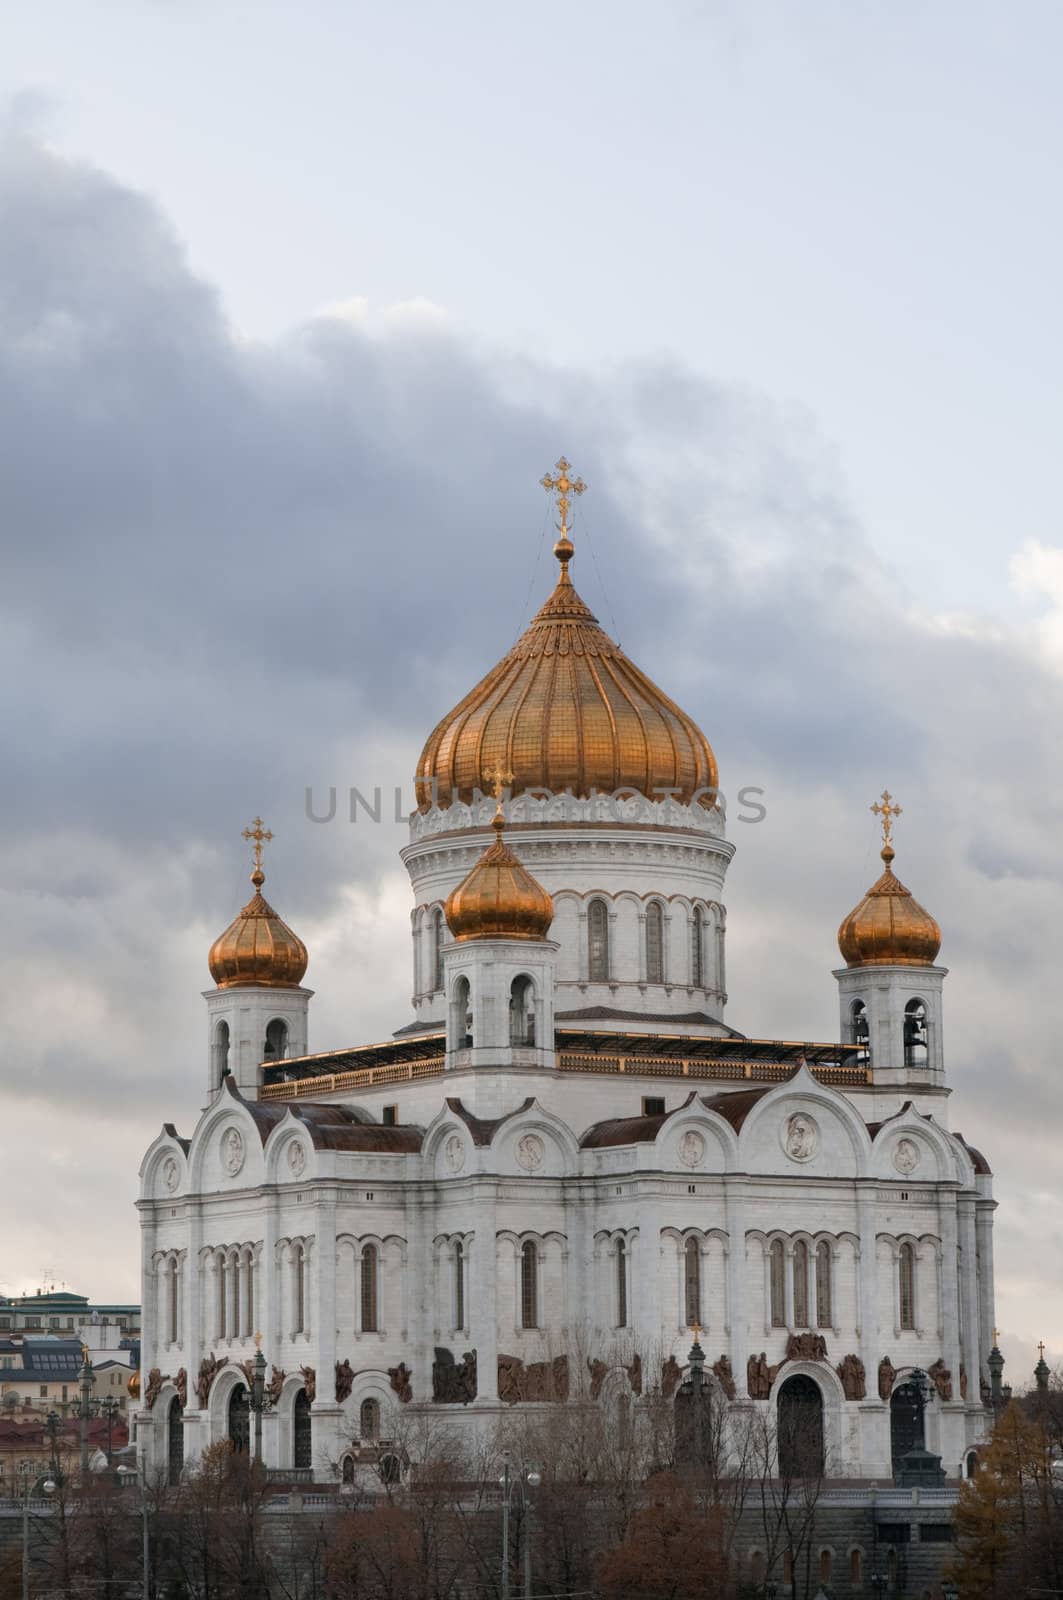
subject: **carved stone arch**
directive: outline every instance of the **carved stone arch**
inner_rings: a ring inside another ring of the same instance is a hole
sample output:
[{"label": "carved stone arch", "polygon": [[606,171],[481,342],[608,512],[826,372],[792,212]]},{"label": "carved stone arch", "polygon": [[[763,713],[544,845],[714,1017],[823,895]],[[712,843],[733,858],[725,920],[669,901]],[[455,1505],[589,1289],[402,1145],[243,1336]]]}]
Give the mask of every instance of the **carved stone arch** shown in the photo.
[{"label": "carved stone arch", "polygon": [[739,1136],[739,1146],[742,1157],[747,1160],[755,1148],[761,1125],[766,1120],[773,1124],[778,1121],[782,1109],[791,1101],[798,1107],[809,1107],[813,1116],[817,1109],[837,1120],[847,1137],[854,1160],[854,1177],[868,1177],[872,1158],[872,1142],[866,1125],[846,1096],[814,1078],[804,1063],[792,1077],[773,1087],[754,1105],[742,1126]]},{"label": "carved stone arch", "polygon": [[699,1103],[695,1095],[688,1104],[680,1107],[668,1117],[657,1134],[655,1144],[658,1151],[663,1151],[665,1145],[675,1143],[678,1149],[678,1141],[689,1131],[696,1131],[704,1137],[708,1146],[704,1165],[691,1169],[691,1176],[715,1174],[716,1170],[710,1152],[713,1145],[717,1148],[723,1172],[737,1171],[739,1160],[739,1138],[734,1129],[723,1117]]}]

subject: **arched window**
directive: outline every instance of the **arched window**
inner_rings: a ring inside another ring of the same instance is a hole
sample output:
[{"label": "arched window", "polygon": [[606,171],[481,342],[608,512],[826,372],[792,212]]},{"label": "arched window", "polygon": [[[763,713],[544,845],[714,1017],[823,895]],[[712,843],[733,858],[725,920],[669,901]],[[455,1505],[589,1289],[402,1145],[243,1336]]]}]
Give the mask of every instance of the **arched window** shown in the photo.
[{"label": "arched window", "polygon": [[453,992],[451,1026],[455,1049],[470,1048],[473,1043],[473,1024],[471,1004],[471,991],[468,979],[463,976],[457,979]]},{"label": "arched window", "polygon": [[521,1248],[521,1326],[526,1329],[532,1329],[538,1327],[538,1259],[536,1245],[531,1241],[526,1241]]},{"label": "arched window", "polygon": [[786,1325],[785,1302],[785,1258],[782,1240],[776,1239],[771,1243],[769,1260],[770,1272],[770,1320],[772,1326],[782,1327]]},{"label": "arched window", "polygon": [[516,1046],[533,1046],[535,1041],[534,989],[530,978],[526,976],[519,976],[512,981],[510,997],[510,1043]]},{"label": "arched window", "polygon": [[312,1422],[311,1403],[304,1389],[300,1389],[295,1398],[293,1409],[293,1449],[292,1466],[297,1469],[309,1469],[312,1465]]},{"label": "arched window", "polygon": [[168,1341],[175,1344],[178,1340],[178,1263],[176,1257],[171,1259],[168,1272]]},{"label": "arched window", "polygon": [[700,1249],[697,1238],[689,1237],[684,1245],[684,1305],[686,1325],[692,1327],[701,1325],[701,1272]]},{"label": "arched window", "polygon": [[588,908],[588,962],[589,982],[606,982],[609,977],[609,951],[608,910],[605,902],[597,899],[591,902]]},{"label": "arched window", "polygon": [[370,1244],[363,1247],[361,1259],[361,1328],[363,1332],[378,1331],[378,1251],[375,1245]]},{"label": "arched window", "polygon": [[248,1389],[242,1384],[237,1384],[230,1395],[228,1410],[228,1436],[235,1452],[245,1454],[249,1452],[250,1442],[250,1406]]},{"label": "arched window", "polygon": [[765,1577],[765,1558],[762,1552],[758,1550],[754,1550],[751,1555],[750,1562],[750,1574],[751,1582],[758,1590],[763,1586]]},{"label": "arched window", "polygon": [[465,1267],[463,1243],[459,1239],[454,1246],[454,1324],[455,1330],[462,1330],[465,1326]]},{"label": "arched window", "polygon": [[240,1295],[241,1291],[240,1274],[240,1259],[238,1253],[233,1252],[230,1258],[228,1275],[230,1288],[231,1308],[229,1322],[229,1338],[238,1340],[241,1331],[240,1308]]},{"label": "arched window", "polygon": [[245,1337],[252,1337],[255,1330],[255,1265],[253,1251],[248,1250],[244,1262],[245,1284],[244,1307],[244,1320],[243,1329]]},{"label": "arched window", "polygon": [[227,1310],[226,1287],[226,1261],[223,1253],[217,1258],[216,1275],[217,1299],[217,1337],[223,1340],[226,1336],[226,1316]]},{"label": "arched window", "polygon": [[616,1252],[616,1299],[617,1311],[616,1326],[621,1327],[627,1327],[627,1256],[625,1243],[622,1239],[617,1241]]},{"label": "arched window", "polygon": [[692,923],[692,945],[691,980],[694,987],[705,987],[705,937],[704,914],[699,906],[695,910]]},{"label": "arched window", "polygon": [[292,1303],[293,1307],[292,1334],[305,1332],[305,1261],[302,1243],[297,1242],[292,1246],[291,1259]]},{"label": "arched window", "polygon": [[348,1455],[343,1458],[341,1470],[341,1479],[344,1484],[353,1484],[355,1475],[355,1464],[352,1456]]},{"label": "arched window", "polygon": [[663,921],[663,913],[661,905],[657,902],[652,902],[647,909],[645,921],[646,955],[646,976],[649,983],[659,984],[664,982]]},{"label": "arched window", "polygon": [[793,1258],[793,1291],[794,1327],[803,1328],[809,1326],[809,1297],[808,1293],[809,1265],[808,1247],[804,1240],[799,1239],[794,1243]]},{"label": "arched window", "polygon": [[914,1330],[916,1325],[915,1320],[915,1256],[914,1247],[909,1243],[903,1243],[900,1248],[898,1259],[899,1289],[899,1325],[902,1330]]},{"label": "arched window", "polygon": [[849,1042],[860,1047],[860,1063],[866,1065],[869,1051],[869,1024],[866,1005],[862,1000],[854,1000],[850,1006],[849,1021]]},{"label": "arched window", "polygon": [[849,1561],[849,1575],[851,1584],[861,1584],[863,1580],[863,1565],[862,1550],[853,1548],[850,1552]]},{"label": "arched window", "polygon": [[978,1468],[978,1460],[977,1453],[972,1451],[968,1453],[966,1460],[965,1474],[968,1479],[972,1478],[976,1475]]},{"label": "arched window", "polygon": [[267,1023],[263,1059],[285,1059],[288,1054],[288,1024],[281,1019],[276,1018]]},{"label": "arched window", "polygon": [[440,992],[444,986],[443,958],[444,936],[444,919],[442,910],[437,908],[433,914],[431,923],[432,933],[433,989]]},{"label": "arched window", "polygon": [[905,1007],[903,1035],[905,1066],[919,1068],[928,1066],[928,1036],[927,1013],[925,1003],[919,999],[911,999]]},{"label": "arched window", "polygon": [[228,1065],[230,1034],[229,1024],[223,1020],[217,1024],[214,1037],[214,1074],[215,1082],[220,1084]]},{"label": "arched window", "polygon": [[380,1409],[379,1402],[372,1398],[367,1398],[361,1403],[359,1429],[360,1438],[362,1442],[374,1442],[378,1440],[380,1433]]},{"label": "arched window", "polygon": [[392,1453],[381,1457],[378,1466],[378,1474],[385,1485],[395,1485],[401,1481],[401,1463],[398,1457]]},{"label": "arched window", "polygon": [[819,1579],[821,1583],[829,1583],[831,1579],[833,1561],[831,1549],[821,1549],[819,1557]]},{"label": "arched window", "polygon": [[174,1396],[170,1404],[167,1417],[167,1478],[170,1486],[174,1487],[180,1484],[183,1470],[183,1409],[178,1397]]},{"label": "arched window", "polygon": [[890,1433],[892,1470],[896,1474],[902,1460],[913,1449],[925,1448],[925,1413],[922,1392],[916,1383],[907,1382],[899,1385],[890,1396]]},{"label": "arched window", "polygon": [[895,1549],[890,1548],[887,1553],[887,1577],[889,1585],[892,1589],[896,1584],[898,1568],[898,1557]]},{"label": "arched window", "polygon": [[785,1380],[779,1392],[777,1428],[778,1469],[780,1478],[801,1478],[818,1477],[823,1472],[824,1460],[823,1404],[821,1391],[815,1381],[802,1373]]},{"label": "arched window", "polygon": [[821,1329],[833,1327],[832,1309],[832,1251],[828,1241],[823,1240],[816,1246],[816,1325]]}]

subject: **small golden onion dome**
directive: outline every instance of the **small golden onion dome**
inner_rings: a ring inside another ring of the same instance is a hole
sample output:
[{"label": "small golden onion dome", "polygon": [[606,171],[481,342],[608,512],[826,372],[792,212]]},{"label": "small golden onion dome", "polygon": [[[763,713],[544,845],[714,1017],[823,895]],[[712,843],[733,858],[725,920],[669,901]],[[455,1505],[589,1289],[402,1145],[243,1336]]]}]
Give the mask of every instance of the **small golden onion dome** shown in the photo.
[{"label": "small golden onion dome", "polygon": [[242,986],[290,988],[299,986],[308,965],[307,948],[263,897],[261,887],[265,879],[259,865],[250,876],[256,892],[226,930],[216,939],[209,952],[208,962],[211,975],[220,989]]},{"label": "small golden onion dome", "polygon": [[838,931],[838,944],[846,964],[851,967],[871,965],[932,965],[941,946],[941,928],[893,873],[891,866],[896,854],[888,842],[880,853],[886,869],[860,903],[843,921]]},{"label": "small golden onion dome", "polygon": [[131,1375],[127,1382],[126,1386],[129,1397],[133,1399],[139,1399],[141,1390],[140,1377],[139,1370],[135,1370]]},{"label": "small golden onion dome", "polygon": [[455,940],[497,938],[539,940],[546,937],[553,918],[553,902],[551,897],[506,845],[503,838],[504,820],[500,808],[492,822],[495,838],[461,883],[450,893],[445,905],[445,918]]},{"label": "small golden onion dome", "polygon": [[513,793],[542,789],[584,796],[630,788],[652,799],[667,791],[684,804],[698,797],[707,808],[712,806],[719,773],[712,749],[698,726],[622,653],[574,589],[567,569],[574,550],[566,535],[554,547],[562,566],[557,586],[513,648],[437,726],[425,745],[417,769],[417,800],[419,811],[473,800],[483,772],[500,766],[513,774]]}]

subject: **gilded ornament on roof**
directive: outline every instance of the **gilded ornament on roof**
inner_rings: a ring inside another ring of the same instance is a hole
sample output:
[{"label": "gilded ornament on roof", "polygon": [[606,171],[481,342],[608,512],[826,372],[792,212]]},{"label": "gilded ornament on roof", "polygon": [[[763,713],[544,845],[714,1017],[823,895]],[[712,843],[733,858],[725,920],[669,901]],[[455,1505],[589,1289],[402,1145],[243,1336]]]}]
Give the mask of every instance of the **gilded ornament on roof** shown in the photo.
[{"label": "gilded ornament on roof", "polygon": [[307,948],[262,895],[261,889],[265,879],[261,864],[262,845],[273,838],[272,832],[263,829],[262,819],[257,816],[250,828],[244,830],[243,837],[254,842],[254,866],[250,879],[256,893],[212,946],[208,958],[209,971],[220,989],[240,986],[291,988],[299,986],[307,968],[308,958]]},{"label": "gilded ornament on roof", "polygon": [[885,965],[933,965],[941,946],[941,928],[893,872],[892,819],[902,811],[886,789],[880,802],[870,807],[882,820],[884,842],[881,854],[885,870],[860,903],[843,921],[838,932],[839,949],[848,966]]}]

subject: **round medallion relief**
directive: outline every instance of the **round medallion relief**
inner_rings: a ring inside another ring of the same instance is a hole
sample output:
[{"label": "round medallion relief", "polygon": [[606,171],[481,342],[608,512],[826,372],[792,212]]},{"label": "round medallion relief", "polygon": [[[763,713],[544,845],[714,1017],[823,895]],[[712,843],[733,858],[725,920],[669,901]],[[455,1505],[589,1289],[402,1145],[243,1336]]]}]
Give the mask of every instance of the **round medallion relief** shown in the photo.
[{"label": "round medallion relief", "polygon": [[288,1145],[287,1158],[289,1169],[293,1176],[297,1178],[301,1176],[305,1168],[306,1162],[306,1154],[303,1144],[298,1140],[294,1140]]},{"label": "round medallion relief", "polygon": [[223,1135],[222,1144],[222,1161],[225,1171],[232,1176],[238,1174],[244,1164],[245,1152],[243,1136],[237,1128],[232,1127]]},{"label": "round medallion relief", "polygon": [[815,1121],[806,1113],[795,1113],[786,1120],[782,1130],[782,1142],[784,1151],[790,1159],[800,1162],[809,1160],[815,1155],[819,1141],[819,1132]]},{"label": "round medallion relief", "polygon": [[460,1135],[452,1134],[446,1141],[444,1147],[444,1157],[447,1168],[453,1173],[458,1173],[463,1169],[465,1162],[465,1144]]},{"label": "round medallion relief", "polygon": [[534,1133],[524,1134],[518,1141],[516,1149],[516,1158],[519,1165],[526,1171],[534,1171],[542,1165],[545,1154],[545,1147],[542,1139]]},{"label": "round medallion relief", "polygon": [[170,1157],[165,1162],[163,1168],[163,1182],[167,1191],[173,1193],[178,1186],[180,1174],[178,1164],[174,1158]]},{"label": "round medallion relief", "polygon": [[919,1147],[911,1138],[901,1138],[897,1143],[893,1153],[893,1163],[897,1171],[903,1175],[907,1175],[914,1171],[919,1164],[921,1157]]},{"label": "round medallion relief", "polygon": [[703,1164],[706,1146],[704,1136],[699,1132],[689,1128],[681,1137],[678,1143],[677,1152],[680,1162],[691,1169]]}]

